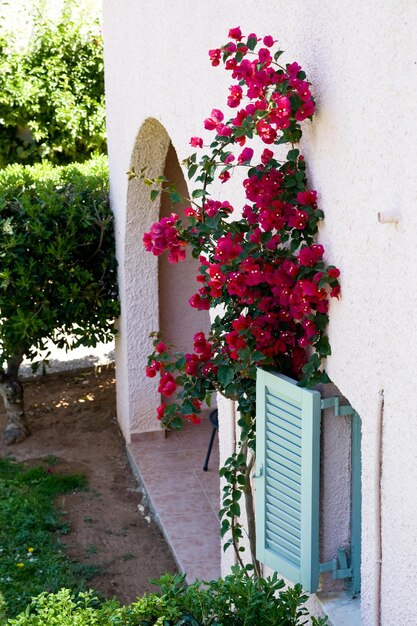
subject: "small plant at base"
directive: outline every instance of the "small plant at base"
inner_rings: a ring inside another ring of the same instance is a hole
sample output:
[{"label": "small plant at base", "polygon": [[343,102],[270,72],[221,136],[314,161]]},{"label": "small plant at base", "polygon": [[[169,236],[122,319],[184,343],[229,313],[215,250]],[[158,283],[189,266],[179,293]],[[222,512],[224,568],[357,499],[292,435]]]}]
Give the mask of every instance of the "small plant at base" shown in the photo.
[{"label": "small plant at base", "polygon": [[[197,293],[190,299],[190,306],[201,311],[221,306],[222,313],[213,318],[209,335],[195,334],[193,354],[173,353],[158,332],[152,335],[154,349],[148,360],[147,376],[160,376],[158,391],[166,398],[176,398],[174,403],[163,402],[157,409],[157,416],[164,428],[181,429],[185,419],[198,424],[203,401],[210,403],[211,394],[218,392],[238,403],[240,435],[235,452],[226,460],[220,474],[226,479],[221,512],[223,536],[229,536],[224,548],[233,545],[239,563],[243,566],[241,541],[244,531],[240,521],[242,498],[245,504],[253,569],[259,576],[259,566],[255,557],[255,528],[250,474],[255,460],[255,396],[257,367],[284,373],[309,386],[328,381],[321,362],[331,353],[326,333],[329,297],[339,297],[339,269],[324,262],[324,247],[314,242],[323,213],[317,206],[317,192],[308,186],[305,160],[297,145],[302,137],[302,124],[313,117],[315,104],[305,73],[297,63],[281,65],[282,49],[273,50],[276,41],[269,35],[260,40],[254,33],[244,38],[239,27],[229,30],[229,41],[220,48],[209,51],[212,66],[223,64],[235,81],[229,89],[228,106],[238,111],[228,120],[220,109],[213,109],[204,122],[205,129],[215,135],[207,146],[201,137],[192,137],[190,143],[204,152],[200,156],[195,152],[186,161],[188,176],[197,185],[182,216],[175,213],[163,218],[144,235],[144,248],[158,256],[166,252],[173,264],[185,259],[187,247],[200,262]],[[216,178],[226,185],[237,168],[248,170],[243,183],[243,202],[236,210],[228,200],[211,198],[209,188]],[[161,192],[168,193],[174,206],[182,198],[163,176],[149,180],[142,169],[136,176],[151,187],[151,199],[155,200]],[[257,159],[254,152],[262,143],[266,145]],[[257,142],[253,148],[248,145],[255,137]]]},{"label": "small plant at base", "polygon": [[160,587],[160,592],[145,595],[129,605],[122,606],[115,600],[100,602],[92,592],[81,593],[76,596],[67,589],[62,589],[56,594],[43,594],[33,599],[26,611],[7,623],[11,626],[39,626],[53,621],[57,626],[71,624],[106,626],[110,624],[128,626],[228,626],[302,626],[309,623],[313,626],[326,626],[327,618],[310,618],[308,611],[303,605],[307,598],[299,585],[284,590],[284,582],[275,575],[269,578],[249,579],[241,568],[235,566],[226,578],[203,583],[196,581],[190,585],[185,584],[185,575],[166,574],[159,579],[152,582]]}]

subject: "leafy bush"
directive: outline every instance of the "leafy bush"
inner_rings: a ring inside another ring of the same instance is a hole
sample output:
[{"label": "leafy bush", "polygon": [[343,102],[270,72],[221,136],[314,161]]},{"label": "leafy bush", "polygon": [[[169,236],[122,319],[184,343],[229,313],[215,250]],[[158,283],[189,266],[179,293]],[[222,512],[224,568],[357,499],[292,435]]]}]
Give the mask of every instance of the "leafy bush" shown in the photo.
[{"label": "leafy bush", "polygon": [[129,605],[122,607],[114,599],[101,604],[92,592],[82,593],[77,596],[64,588],[56,594],[43,593],[32,601],[25,611],[15,619],[7,621],[10,626],[46,626],[51,623],[60,626],[91,626],[198,626],[298,626],[309,623],[315,626],[324,626],[328,621],[324,618],[313,618],[307,622],[308,612],[302,605],[308,597],[302,593],[300,585],[283,590],[284,583],[276,577],[261,579],[248,578],[242,569],[235,567],[230,575],[222,579],[204,584],[197,582],[187,587],[184,581],[185,575],[166,575],[156,582],[161,588],[160,593],[146,595]]},{"label": "leafy bush", "polygon": [[76,4],[73,0],[67,0],[60,20],[55,24],[40,15],[35,16],[31,39],[26,50],[18,50],[18,34],[4,30],[0,34],[0,167],[16,161],[32,164],[45,159],[58,164],[87,160],[96,152],[106,152],[105,131],[103,44],[98,22],[94,22],[89,28],[72,18]]},{"label": "leafy bush", "polygon": [[24,355],[32,362],[47,345],[47,340],[52,340],[58,347],[70,349],[80,345],[94,346],[99,342],[109,341],[114,336],[114,320],[118,313],[116,265],[112,215],[109,205],[106,157],[102,156],[83,164],[56,166],[46,163],[33,166],[11,165],[0,171],[0,391],[4,400],[8,421],[3,437],[7,444],[17,443],[25,438],[29,432],[24,415],[22,386],[18,379],[19,368]]},{"label": "leafy bush", "polygon": [[0,171],[0,252],[1,256],[0,279],[0,360],[4,362],[22,352],[32,359],[38,351],[44,349],[46,340],[51,339],[60,347],[93,346],[100,341],[108,341],[113,335],[113,320],[118,314],[117,288],[112,216],[108,200],[108,180],[106,158],[101,157],[87,163],[58,167],[45,164],[28,167],[14,164]]}]

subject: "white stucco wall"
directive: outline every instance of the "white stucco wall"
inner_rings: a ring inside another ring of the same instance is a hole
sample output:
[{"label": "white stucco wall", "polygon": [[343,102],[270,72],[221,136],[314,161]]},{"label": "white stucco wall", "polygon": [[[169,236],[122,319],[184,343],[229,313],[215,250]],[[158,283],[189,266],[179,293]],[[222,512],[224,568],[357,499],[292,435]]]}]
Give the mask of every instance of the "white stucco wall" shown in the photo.
[{"label": "white stucco wall", "polygon": [[[189,152],[189,136],[202,134],[202,121],[213,107],[224,108],[229,77],[221,68],[211,68],[206,51],[226,41],[228,27],[240,25],[244,33],[272,34],[282,42],[288,61],[299,60],[312,84],[319,109],[312,127],[305,132],[302,147],[307,160],[311,185],[319,191],[319,201],[327,217],[319,235],[326,248],[327,260],[341,268],[343,297],[331,307],[329,332],[333,353],[326,364],[331,378],[363,418],[363,476],[362,625],[416,625],[412,609],[417,578],[417,500],[414,495],[417,478],[417,405],[414,392],[417,357],[414,338],[417,303],[417,194],[415,120],[417,93],[417,5],[413,0],[383,1],[306,0],[290,5],[285,1],[213,0],[155,0],[150,4],[133,0],[104,0],[104,25],[109,145],[112,199],[116,215],[121,288],[129,290],[134,303],[135,286],[124,272],[125,260],[127,177],[137,133],[147,118],[155,118],[164,126],[181,161]],[[119,411],[126,436],[130,430],[129,403],[138,402],[139,384],[133,382],[133,375],[143,377],[139,364],[143,348],[134,328],[126,335],[128,308],[124,297],[118,355]],[[381,488],[381,578],[378,582],[379,537],[378,532],[379,484]],[[377,212],[398,214],[398,225],[378,223]],[[232,183],[222,188],[222,197],[234,203],[237,186]],[[223,454],[231,435],[230,420],[226,420],[228,430],[221,433]],[[141,242],[131,234],[129,245],[141,250]],[[379,448],[383,465],[379,478]],[[381,413],[381,392],[385,401]]]}]

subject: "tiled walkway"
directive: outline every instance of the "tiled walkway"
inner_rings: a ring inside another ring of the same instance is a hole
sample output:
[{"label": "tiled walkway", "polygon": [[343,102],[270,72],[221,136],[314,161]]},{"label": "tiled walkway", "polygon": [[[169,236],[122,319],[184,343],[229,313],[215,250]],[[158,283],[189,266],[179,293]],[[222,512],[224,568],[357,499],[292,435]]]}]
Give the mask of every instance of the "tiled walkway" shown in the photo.
[{"label": "tiled walkway", "polygon": [[220,577],[220,526],[218,514],[220,500],[218,438],[216,436],[207,473],[202,470],[212,427],[206,417],[200,425],[187,425],[186,429],[177,434],[172,432],[165,438],[150,438],[132,442],[128,447],[131,464],[144,486],[152,508],[175,557],[179,569],[187,574],[187,579],[190,583],[196,578],[207,580]]}]

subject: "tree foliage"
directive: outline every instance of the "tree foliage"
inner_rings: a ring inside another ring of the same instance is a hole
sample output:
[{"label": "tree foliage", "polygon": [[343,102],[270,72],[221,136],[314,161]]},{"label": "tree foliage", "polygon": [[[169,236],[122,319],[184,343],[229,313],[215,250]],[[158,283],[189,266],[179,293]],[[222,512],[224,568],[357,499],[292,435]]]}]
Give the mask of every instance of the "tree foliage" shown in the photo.
[{"label": "tree foliage", "polygon": [[106,151],[105,130],[103,45],[98,22],[94,22],[87,27],[78,19],[73,17],[76,4],[73,0],[67,0],[61,17],[55,24],[39,14],[35,15],[31,39],[23,51],[18,48],[18,35],[3,26],[0,35],[0,168],[15,161],[31,165],[44,159],[57,164],[88,160],[95,152],[102,153]]},{"label": "tree foliage", "polygon": [[102,156],[86,163],[55,167],[48,164],[40,164],[30,167],[14,164],[0,171],[0,308],[2,320],[0,327],[0,359],[4,362],[17,354],[23,353],[33,360],[50,338],[59,347],[93,346],[100,341],[108,341],[113,333],[113,320],[118,314],[117,286],[112,217],[108,199],[108,178],[106,158]]}]

